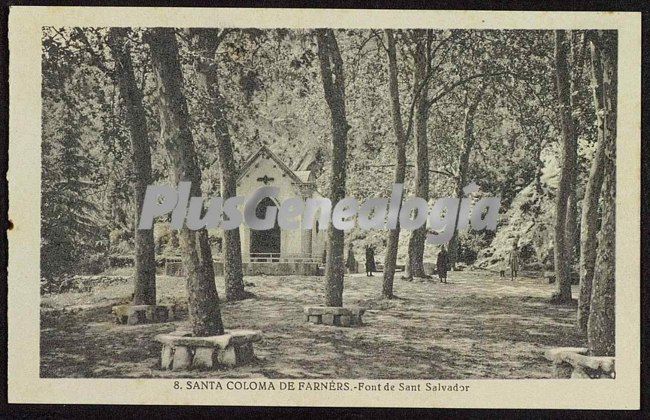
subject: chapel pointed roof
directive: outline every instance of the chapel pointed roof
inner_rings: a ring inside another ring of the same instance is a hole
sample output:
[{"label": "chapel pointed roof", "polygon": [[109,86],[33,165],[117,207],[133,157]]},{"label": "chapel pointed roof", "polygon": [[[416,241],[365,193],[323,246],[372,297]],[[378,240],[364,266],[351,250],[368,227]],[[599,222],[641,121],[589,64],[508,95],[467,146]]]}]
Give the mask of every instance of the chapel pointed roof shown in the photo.
[{"label": "chapel pointed roof", "polygon": [[[260,158],[268,158],[274,161],[282,171],[286,173],[295,182],[299,184],[304,184],[309,183],[309,174],[300,173],[301,177],[280,160],[266,145],[262,145],[258,151],[252,155],[240,169],[237,181],[239,182],[250,170],[254,163],[256,161]],[[300,172],[306,172],[305,170]]]}]

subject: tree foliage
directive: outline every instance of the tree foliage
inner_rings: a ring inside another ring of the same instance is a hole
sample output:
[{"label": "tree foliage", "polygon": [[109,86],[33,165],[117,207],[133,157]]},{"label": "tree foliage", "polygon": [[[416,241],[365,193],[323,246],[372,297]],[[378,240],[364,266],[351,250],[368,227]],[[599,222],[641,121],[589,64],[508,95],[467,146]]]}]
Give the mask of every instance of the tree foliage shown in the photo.
[{"label": "tree foliage", "polygon": [[[553,31],[433,30],[394,30],[395,92],[389,91],[389,44],[385,30],[335,30],[344,82],[347,137],[345,194],[362,200],[371,196],[388,196],[396,174],[397,139],[403,136],[405,197],[425,191],[428,199],[460,195],[464,183],[475,181],[481,188],[478,196],[501,195],[501,218],[496,232],[459,232],[456,238],[456,262],[497,269],[513,242],[518,242],[527,268],[553,269],[554,211],[561,168],[561,126],[557,111]],[[133,253],[133,216],[135,205],[130,188],[134,174],[130,162],[127,114],[112,73],[116,65],[107,46],[108,28],[44,28],[43,35],[43,198],[43,239],[66,241],[66,245],[47,248],[42,254],[58,267],[47,272],[64,273],[82,267],[72,262],[83,257]],[[317,188],[322,194],[329,195],[333,156],[330,109],[323,89],[317,39],[310,30],[226,28],[215,32],[219,37],[214,57],[222,109],[236,169],[264,143],[290,167],[308,166],[315,171]],[[223,180],[208,93],[199,82],[196,63],[201,54],[191,30],[176,30],[190,128],[196,147],[203,191],[208,197],[220,194]],[[572,106],[577,148],[576,178],[573,187],[575,210],[580,213],[598,136],[597,112],[592,99],[589,40],[592,31],[572,31],[567,40]],[[128,33],[135,78],[142,94],[151,149],[152,183],[167,183],[170,166],[160,135],[160,123],[156,107],[156,90],[149,47],[141,38],[146,30],[135,28]],[[387,230],[362,231],[356,228],[344,234],[358,256],[365,245],[374,245],[381,256],[390,242]],[[177,253],[179,241],[162,223],[156,226],[156,253]],[[407,262],[411,233],[403,232],[397,242],[396,264]],[[576,256],[567,262],[573,271],[581,251],[577,235],[567,241]],[[399,98],[403,135],[398,133],[391,95]],[[416,250],[424,262],[436,255],[437,247],[428,245]],[[427,159],[417,160],[418,113],[420,117],[420,151],[427,150]],[[48,256],[60,248],[71,261]],[[58,225],[60,216],[72,219]],[[471,108],[471,122],[465,117]],[[72,206],[75,211],[61,212]]]}]

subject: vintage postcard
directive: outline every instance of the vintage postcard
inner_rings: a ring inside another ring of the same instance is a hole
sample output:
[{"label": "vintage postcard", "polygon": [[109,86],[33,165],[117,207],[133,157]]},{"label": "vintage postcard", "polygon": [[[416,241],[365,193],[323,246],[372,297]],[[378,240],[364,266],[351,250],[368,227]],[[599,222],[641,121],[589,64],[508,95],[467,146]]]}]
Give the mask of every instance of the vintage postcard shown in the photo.
[{"label": "vintage postcard", "polygon": [[641,13],[597,12],[376,11],[372,10],[12,7],[9,15],[10,79],[9,217],[8,340],[8,401],[23,403],[70,403],[410,407],[639,408],[640,393],[640,131]]}]

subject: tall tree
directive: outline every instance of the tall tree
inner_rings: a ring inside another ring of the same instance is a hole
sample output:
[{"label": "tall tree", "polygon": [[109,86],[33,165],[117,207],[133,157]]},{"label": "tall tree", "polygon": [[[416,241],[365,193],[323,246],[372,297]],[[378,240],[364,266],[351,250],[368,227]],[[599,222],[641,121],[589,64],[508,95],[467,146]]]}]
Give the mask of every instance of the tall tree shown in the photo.
[{"label": "tall tree", "polygon": [[[389,79],[389,89],[391,105],[391,111],[395,141],[396,162],[395,166],[394,181],[395,184],[404,184],[406,168],[406,145],[408,138],[408,134],[404,129],[402,118],[399,92],[397,58],[395,37],[392,30],[386,30]],[[383,279],[382,296],[389,299],[393,298],[393,288],[400,232],[399,217],[395,228],[390,230],[385,256]],[[398,210],[401,209],[401,196]],[[408,130],[410,132],[410,123]]]},{"label": "tall tree", "polygon": [[94,86],[94,68],[88,66],[78,41],[70,29],[44,28],[43,35],[42,88],[43,108],[48,110],[42,117],[42,148],[43,164],[42,177],[41,272],[45,281],[44,286],[58,286],[58,281],[66,275],[102,271],[106,258],[108,230],[102,217],[102,204],[97,190],[106,186],[99,174],[106,168],[96,150],[101,148],[90,142],[88,134],[97,120],[97,105],[103,106],[100,89],[88,89],[89,85]]},{"label": "tall tree", "polygon": [[156,272],[155,251],[153,229],[138,229],[138,218],[141,212],[147,187],[151,182],[151,157],[146,116],[143,101],[143,94],[136,82],[129,45],[127,28],[111,28],[109,35],[108,44],[115,61],[114,73],[126,111],[126,116],[131,142],[134,177],[133,187],[135,200],[135,231],[134,235],[135,249],[135,287],[133,301],[133,305],[156,305]]},{"label": "tall tree", "polygon": [[567,32],[563,30],[556,30],[554,39],[555,45],[555,68],[558,103],[558,114],[560,119],[562,131],[562,148],[560,180],[557,193],[554,256],[557,288],[552,297],[552,302],[563,303],[571,301],[571,263],[566,256],[567,246],[567,215],[569,211],[569,203],[575,177],[577,153],[577,142],[572,111],[570,66],[568,54],[569,48],[567,38]]},{"label": "tall tree", "polygon": [[[474,126],[474,119],[478,108],[487,85],[482,83],[472,97],[470,90],[466,89],[464,94],[463,105],[464,112],[463,119],[463,137],[461,151],[458,159],[458,163],[455,189],[455,197],[461,198],[463,194],[463,189],[466,185],[469,169],[470,156],[475,143]],[[459,256],[458,223],[459,223],[460,205],[456,213],[454,230],[448,246],[449,264],[454,268]]]},{"label": "tall tree", "polygon": [[[74,103],[63,95],[56,104],[49,109],[57,115],[56,119],[49,115],[43,115],[44,141],[42,147],[43,162],[42,169],[42,190],[41,211],[43,220],[41,230],[41,275],[49,284],[56,285],[62,275],[74,274],[79,271],[79,262],[83,257],[84,244],[90,242],[96,229],[92,214],[96,209],[92,202],[89,202],[86,193],[92,185],[90,181],[91,174],[96,170],[96,163],[89,158],[80,140],[82,131],[78,114],[74,110]],[[64,78],[62,83],[65,88],[68,84]]]},{"label": "tall tree", "polygon": [[[350,128],[346,118],[345,99],[345,85],[343,69],[343,62],[337,41],[332,29],[317,29],[316,34],[320,66],[325,98],[331,114],[332,146],[332,154],[330,188],[330,200],[334,206],[345,197],[346,187],[346,171],[347,135]],[[330,225],[328,233],[326,260],[326,277],[325,296],[326,306],[342,306],[343,302],[342,298],[344,277],[344,232]]]},{"label": "tall tree", "polygon": [[[209,111],[213,121],[211,125],[217,140],[217,152],[220,165],[221,196],[225,200],[237,195],[236,191],[237,173],[234,160],[232,142],[230,136],[223,98],[219,89],[218,66],[216,54],[219,44],[229,30],[224,28],[221,32],[215,29],[196,29],[194,32],[198,41],[199,55],[195,63],[195,68],[199,77],[197,82],[207,94],[210,101],[209,106]],[[241,244],[239,228],[223,231],[224,278],[226,289],[226,297],[229,302],[244,299],[247,295],[244,288],[242,264]]]},{"label": "tall tree", "polygon": [[[565,223],[565,255],[564,257],[568,264],[569,270],[569,278],[571,279],[573,275],[573,266],[576,249],[576,241],[578,233],[577,186],[578,173],[579,169],[578,164],[578,139],[584,129],[577,117],[574,121],[575,154],[572,157],[571,165],[573,169],[569,174],[570,179],[568,183],[571,187],[569,193],[567,204],[567,211]],[[575,111],[580,111],[580,104],[577,98],[579,85],[582,81],[583,57],[584,34],[579,31],[571,31],[569,39],[571,63],[570,67],[570,100],[572,117]]]},{"label": "tall tree", "polygon": [[[430,53],[431,47],[430,32],[423,30],[414,30],[413,35],[415,46],[413,55],[414,61],[414,85],[417,89],[415,99],[415,128],[416,150],[416,169],[415,190],[416,196],[428,201],[429,197],[429,162],[427,128],[430,106],[427,102],[430,74]],[[423,260],[424,248],[427,231],[426,224],[412,232],[408,245],[408,259],[406,269],[407,278],[418,277],[426,277]]]},{"label": "tall tree", "polygon": [[611,98],[605,98],[603,65],[603,59],[600,48],[599,34],[588,32],[590,51],[591,83],[593,101],[597,124],[597,145],[593,156],[582,206],[582,210],[580,242],[580,287],[578,307],[578,325],[583,332],[587,334],[587,326],[591,301],[592,285],[597,254],[597,235],[599,228],[599,204],[603,179],[603,171],[605,156],[605,145],[610,139],[604,139],[607,135],[611,136],[612,132],[607,130],[607,125],[611,116],[611,109],[607,109],[610,104]]},{"label": "tall tree", "polygon": [[[432,110],[440,111],[438,104],[457,88],[465,85],[475,79],[503,75],[505,71],[495,68],[482,69],[478,64],[488,60],[477,59],[486,55],[487,51],[481,51],[480,55],[468,65],[461,60],[467,49],[474,49],[471,45],[480,42],[471,35],[456,31],[435,32],[431,30],[414,30],[412,34],[414,69],[414,93],[416,156],[416,195],[428,201],[429,197],[429,182],[430,164],[427,133],[429,116]],[[425,224],[412,232],[408,246],[407,278],[418,277],[426,277],[423,260],[427,228]],[[465,68],[469,68],[470,72],[465,72]]]},{"label": "tall tree", "polygon": [[598,245],[593,277],[593,281],[587,331],[590,354],[596,356],[615,356],[615,281],[616,191],[616,132],[617,92],[617,39],[615,31],[599,31],[596,40],[597,46],[601,51],[601,58],[603,73],[603,96],[604,126],[602,139],[605,143],[605,154],[603,164],[603,180],[601,192],[602,224],[598,237]]},{"label": "tall tree", "polygon": [[[170,174],[172,181],[177,184],[181,182],[191,182],[191,196],[201,197],[201,174],[198,167],[192,132],[190,128],[187,103],[183,91],[183,76],[178,55],[178,46],[174,28],[153,28],[146,35],[146,40],[150,47],[152,64],[157,84],[157,97],[162,139],[164,143],[171,163]],[[215,282],[213,263],[207,230],[203,228],[195,231],[191,230],[184,224],[180,231],[180,243],[182,258],[187,274],[188,307],[192,331],[195,336],[220,335],[224,332]]]}]

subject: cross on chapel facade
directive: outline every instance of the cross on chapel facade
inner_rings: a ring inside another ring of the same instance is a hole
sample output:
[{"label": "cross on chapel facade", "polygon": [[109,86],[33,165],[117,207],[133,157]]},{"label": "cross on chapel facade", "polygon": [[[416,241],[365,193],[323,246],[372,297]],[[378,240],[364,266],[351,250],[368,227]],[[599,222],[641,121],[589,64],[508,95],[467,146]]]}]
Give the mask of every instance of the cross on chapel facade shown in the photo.
[{"label": "cross on chapel facade", "polygon": [[[293,171],[283,162],[265,145],[255,152],[240,169],[237,184],[237,196],[249,196],[262,185],[278,187],[279,191],[277,199],[268,198],[263,200],[257,208],[258,218],[268,206],[279,206],[285,199],[297,197],[303,199],[321,197],[315,186],[315,180],[311,171]],[[325,248],[326,231],[319,230],[315,223],[312,229],[283,230],[276,224],[273,229],[262,231],[252,230],[243,223],[240,227],[240,233],[242,248],[242,256],[245,261],[252,261],[269,257],[274,261],[282,261],[303,260],[307,258],[315,259],[321,259]]]},{"label": "cross on chapel facade", "polygon": [[257,181],[262,182],[266,185],[269,185],[270,182],[274,181],[274,178],[270,177],[269,177],[266,175],[264,175],[264,177],[257,178]]}]

